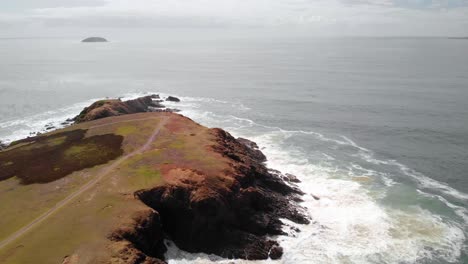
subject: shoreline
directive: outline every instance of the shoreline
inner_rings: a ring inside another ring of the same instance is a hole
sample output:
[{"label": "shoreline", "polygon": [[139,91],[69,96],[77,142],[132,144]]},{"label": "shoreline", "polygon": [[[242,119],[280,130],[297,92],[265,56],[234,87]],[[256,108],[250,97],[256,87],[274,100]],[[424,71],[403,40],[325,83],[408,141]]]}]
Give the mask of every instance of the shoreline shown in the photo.
[{"label": "shoreline", "polygon": [[[108,238],[116,245],[126,244],[127,252],[119,257],[125,259],[143,255],[149,261],[164,261],[165,248],[163,240],[168,239],[174,240],[177,246],[189,252],[202,252],[216,254],[225,258],[266,259],[280,259],[284,249],[270,236],[287,235],[283,231],[283,223],[278,219],[283,218],[302,224],[308,224],[309,220],[301,211],[299,204],[302,193],[295,184],[300,181],[295,176],[282,174],[277,171],[268,170],[264,164],[266,158],[255,143],[244,138],[236,139],[223,130],[202,128],[203,133],[208,133],[212,145],[207,149],[215,155],[221,164],[229,164],[222,172],[222,181],[208,188],[203,182],[213,177],[209,168],[203,175],[203,167],[161,167],[164,174],[176,173],[166,179],[167,183],[153,189],[141,190],[135,193],[135,198],[154,210],[152,213],[142,213],[123,229],[118,227]],[[109,123],[112,119],[119,118],[130,119],[125,122],[135,122],[134,115],[167,115],[173,122],[179,122],[177,126],[191,126],[202,127],[188,118],[165,111],[149,111],[154,113],[144,113],[154,106],[154,98],[147,97],[123,102],[127,106],[139,105],[143,107],[134,109],[128,113],[122,113],[122,101],[116,100],[99,101],[84,110],[74,120],[76,124],[68,126],[65,130],[72,132],[74,127],[90,129],[101,129],[103,125],[110,126],[120,126],[118,121]],[[24,229],[3,240],[2,247],[24,235],[31,229],[45,221],[54,213],[68,204],[71,200],[92,188],[96,188],[94,184],[88,183],[84,189],[72,194],[49,212],[43,214]],[[49,129],[48,133],[13,142],[6,151],[21,153],[22,149],[32,147],[56,134],[58,138],[62,130]],[[95,179],[93,183],[98,183],[104,175],[120,166],[121,157],[118,162],[106,169],[106,173]],[[152,135],[143,148],[148,148],[156,140]],[[193,231],[204,235],[195,239]],[[151,249],[147,246],[155,243],[160,246]],[[218,226],[222,229],[211,230],[209,226]],[[102,125],[88,126],[96,121]],[[195,217],[186,223],[188,215]],[[186,228],[183,233],[173,231]],[[141,228],[142,221],[146,223],[145,228]],[[189,135],[196,139],[196,132]],[[147,238],[148,233],[157,235]],[[174,129],[165,125],[165,130]],[[110,109],[120,109],[115,113]],[[176,223],[180,219],[186,219],[182,222]],[[0,160],[9,156],[2,157],[0,151]],[[141,155],[149,150],[142,150]],[[102,113],[111,115],[105,117]],[[179,100],[172,98],[175,103]],[[167,198],[177,194],[174,198]],[[180,196],[184,192],[188,193]]]}]

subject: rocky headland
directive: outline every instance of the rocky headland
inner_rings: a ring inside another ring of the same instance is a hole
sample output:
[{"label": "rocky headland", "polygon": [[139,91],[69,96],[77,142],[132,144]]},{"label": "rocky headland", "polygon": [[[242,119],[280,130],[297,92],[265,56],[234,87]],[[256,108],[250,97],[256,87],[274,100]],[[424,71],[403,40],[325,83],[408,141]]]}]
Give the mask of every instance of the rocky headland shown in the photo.
[{"label": "rocky headland", "polygon": [[[206,128],[179,114],[167,112],[151,112],[161,104],[160,96],[154,95],[127,101],[116,99],[98,101],[86,108],[74,119],[75,125],[17,142],[0,153],[0,199],[6,200],[13,192],[3,192],[2,186],[14,186],[18,205],[23,198],[41,205],[53,200],[63,204],[62,209],[49,209],[51,215],[36,223],[33,216],[27,218],[27,212],[9,211],[18,218],[26,219],[22,225],[11,223],[21,232],[21,226],[31,227],[30,221],[37,230],[5,245],[9,236],[0,234],[0,263],[13,263],[24,260],[36,250],[43,250],[40,261],[61,259],[62,263],[77,263],[86,258],[85,263],[165,263],[166,241],[171,241],[180,249],[190,252],[202,252],[228,258],[259,260],[281,258],[284,251],[274,237],[284,235],[282,218],[301,224],[308,224],[309,220],[298,203],[303,193],[294,185],[299,181],[294,175],[284,175],[265,166],[266,158],[255,143],[247,139],[236,138],[220,128]],[[52,191],[61,192],[68,190],[73,199],[64,198],[64,193],[55,195]],[[17,186],[11,180],[13,175],[22,175]],[[5,225],[16,218],[8,217],[0,222]],[[47,239],[41,235],[41,231],[48,233]],[[87,181],[78,175],[88,175]],[[82,186],[76,190],[67,186]],[[71,225],[74,229],[64,233]],[[16,233],[11,229],[10,237]]]},{"label": "rocky headland", "polygon": [[[123,101],[120,99],[107,99],[98,101],[83,109],[81,113],[72,120],[76,123],[85,122],[107,117],[147,112],[177,112],[177,109],[168,109],[160,102],[163,102],[159,95],[150,95],[131,100]],[[170,96],[165,99],[168,101],[181,102],[178,98]]]}]

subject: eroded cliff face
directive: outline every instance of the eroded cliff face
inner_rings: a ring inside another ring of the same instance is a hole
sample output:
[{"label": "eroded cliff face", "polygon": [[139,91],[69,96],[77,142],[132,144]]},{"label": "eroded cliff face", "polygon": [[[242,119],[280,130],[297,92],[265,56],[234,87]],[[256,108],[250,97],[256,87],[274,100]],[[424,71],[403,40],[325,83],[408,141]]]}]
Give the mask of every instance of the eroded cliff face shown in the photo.
[{"label": "eroded cliff face", "polygon": [[[163,239],[171,240],[180,248],[189,252],[201,252],[218,255],[225,258],[258,259],[280,259],[284,251],[276,241],[266,236],[283,235],[281,217],[297,223],[308,224],[308,220],[297,203],[302,193],[299,189],[284,182],[278,173],[272,173],[263,165],[264,155],[256,148],[256,144],[245,139],[237,140],[228,133],[220,129],[212,129],[211,133],[216,139],[210,149],[229,159],[230,167],[215,178],[209,177],[202,172],[195,169],[167,166],[166,171],[172,176],[167,184],[150,189],[140,190],[134,194],[137,198],[156,211],[157,217],[152,214],[146,222],[146,229],[138,227],[128,236],[117,236],[124,240],[128,240],[143,256],[163,259],[161,253],[165,251]],[[148,249],[148,245],[158,245]]]}]

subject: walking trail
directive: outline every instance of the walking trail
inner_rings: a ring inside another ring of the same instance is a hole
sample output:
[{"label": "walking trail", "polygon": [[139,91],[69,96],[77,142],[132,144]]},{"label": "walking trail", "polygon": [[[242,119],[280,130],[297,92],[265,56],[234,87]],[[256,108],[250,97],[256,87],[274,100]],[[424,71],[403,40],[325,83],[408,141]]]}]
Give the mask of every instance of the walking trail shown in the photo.
[{"label": "walking trail", "polygon": [[[150,147],[151,143],[155,140],[161,129],[167,121],[167,117],[162,117],[152,133],[148,139],[145,144],[136,150],[128,154],[121,157],[110,165],[97,174],[95,178],[79,188],[79,189],[65,198],[59,202],[53,207],[8,237],[2,241],[0,241],[0,249],[1,249],[20,237],[37,226],[53,214],[69,203],[74,199],[93,187],[105,176],[120,165],[123,162],[129,158],[142,153],[146,151]],[[131,122],[140,120],[157,119],[152,117],[150,118],[136,119],[132,120],[116,122],[100,125],[89,127],[91,128],[100,127],[120,123],[127,122]]]}]

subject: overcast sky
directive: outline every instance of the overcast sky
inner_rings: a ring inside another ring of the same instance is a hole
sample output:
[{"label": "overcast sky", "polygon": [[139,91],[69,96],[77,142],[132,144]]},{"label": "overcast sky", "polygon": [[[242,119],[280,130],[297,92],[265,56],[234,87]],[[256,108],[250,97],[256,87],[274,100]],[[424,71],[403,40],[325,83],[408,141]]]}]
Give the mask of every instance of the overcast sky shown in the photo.
[{"label": "overcast sky", "polygon": [[427,36],[441,36],[468,35],[468,0],[1,0],[0,5],[0,36],[38,34],[42,32],[71,33],[75,29],[85,30],[140,29],[185,27],[194,28],[202,27],[233,28],[304,29],[312,35],[385,35],[402,36],[406,35]]}]

